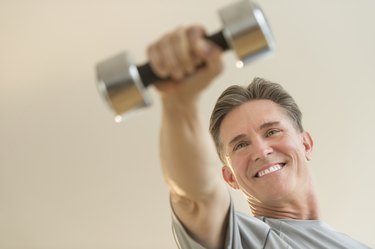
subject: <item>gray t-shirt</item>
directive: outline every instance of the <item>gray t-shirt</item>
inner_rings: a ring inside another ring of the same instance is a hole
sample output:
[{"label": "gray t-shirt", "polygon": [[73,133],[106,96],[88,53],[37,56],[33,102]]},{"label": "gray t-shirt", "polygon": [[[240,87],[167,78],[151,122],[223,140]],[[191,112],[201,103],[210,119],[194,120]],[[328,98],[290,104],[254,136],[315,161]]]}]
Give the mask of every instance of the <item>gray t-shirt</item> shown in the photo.
[{"label": "gray t-shirt", "polygon": [[[336,231],[322,221],[316,220],[275,219],[262,217],[253,217],[243,213],[234,210],[233,203],[230,204],[229,222],[226,236],[225,249],[303,249],[322,248],[333,249],[354,249],[371,248],[342,233]],[[179,248],[184,249],[206,249],[191,238],[177,217],[172,212],[172,221],[174,237]]]}]

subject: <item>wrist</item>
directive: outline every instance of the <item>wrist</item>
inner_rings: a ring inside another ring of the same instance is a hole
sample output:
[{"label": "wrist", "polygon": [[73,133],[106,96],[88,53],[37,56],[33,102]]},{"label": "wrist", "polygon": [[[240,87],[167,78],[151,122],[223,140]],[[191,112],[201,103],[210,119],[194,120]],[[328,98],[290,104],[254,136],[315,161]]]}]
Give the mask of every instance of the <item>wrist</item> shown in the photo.
[{"label": "wrist", "polygon": [[186,110],[196,110],[198,105],[199,97],[197,96],[182,96],[177,95],[173,96],[163,97],[161,99],[162,105],[164,110],[171,111],[178,111],[182,112]]},{"label": "wrist", "polygon": [[172,123],[179,124],[182,122],[185,123],[190,123],[194,120],[199,120],[199,113],[198,98],[180,98],[176,99],[168,98],[162,98],[162,105],[163,119],[166,120],[172,121]]}]

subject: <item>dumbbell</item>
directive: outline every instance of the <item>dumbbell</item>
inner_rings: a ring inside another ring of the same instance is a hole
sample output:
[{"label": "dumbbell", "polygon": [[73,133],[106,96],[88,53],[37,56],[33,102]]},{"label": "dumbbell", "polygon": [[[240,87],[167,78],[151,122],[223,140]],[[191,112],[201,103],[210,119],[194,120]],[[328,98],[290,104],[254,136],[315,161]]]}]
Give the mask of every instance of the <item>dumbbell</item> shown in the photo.
[{"label": "dumbbell", "polygon": [[[97,85],[99,92],[103,97],[115,114],[115,121],[120,122],[133,111],[138,110],[151,104],[151,99],[147,91],[147,87],[154,83],[163,79],[159,78],[152,70],[149,63],[137,66],[133,62],[132,58],[128,52],[123,52],[100,62],[96,65],[97,79]],[[219,10],[219,15],[223,25],[223,29],[207,38],[221,47],[223,51],[233,49],[238,58],[236,65],[240,67],[270,52],[274,49],[274,42],[270,28],[262,11],[258,5],[250,0],[241,0]]]}]

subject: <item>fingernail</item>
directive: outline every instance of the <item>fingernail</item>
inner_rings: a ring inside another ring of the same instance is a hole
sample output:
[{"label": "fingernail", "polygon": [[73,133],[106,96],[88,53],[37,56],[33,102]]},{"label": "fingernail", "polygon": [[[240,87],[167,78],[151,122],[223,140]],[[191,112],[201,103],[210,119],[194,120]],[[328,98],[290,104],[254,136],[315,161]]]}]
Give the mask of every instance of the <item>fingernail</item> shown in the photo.
[{"label": "fingernail", "polygon": [[211,49],[207,42],[203,41],[204,40],[199,40],[197,45],[199,49],[200,50],[206,53],[210,53]]}]

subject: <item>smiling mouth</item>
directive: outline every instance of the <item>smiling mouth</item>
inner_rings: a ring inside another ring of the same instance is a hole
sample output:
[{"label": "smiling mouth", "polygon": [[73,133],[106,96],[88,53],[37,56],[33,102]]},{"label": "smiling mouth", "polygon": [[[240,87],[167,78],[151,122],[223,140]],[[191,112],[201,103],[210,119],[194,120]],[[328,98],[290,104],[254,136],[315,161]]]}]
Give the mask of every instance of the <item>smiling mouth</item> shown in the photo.
[{"label": "smiling mouth", "polygon": [[270,167],[260,171],[256,173],[255,177],[262,177],[264,176],[280,170],[285,166],[285,163],[278,163],[280,164],[276,164]]}]

